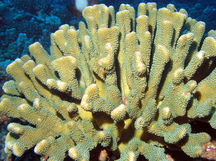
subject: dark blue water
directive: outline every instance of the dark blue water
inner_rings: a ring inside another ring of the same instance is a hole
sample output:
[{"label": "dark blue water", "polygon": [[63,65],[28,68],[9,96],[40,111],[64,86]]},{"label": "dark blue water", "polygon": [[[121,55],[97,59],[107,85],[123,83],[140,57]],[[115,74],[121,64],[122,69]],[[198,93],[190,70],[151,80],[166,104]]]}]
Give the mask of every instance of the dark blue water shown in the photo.
[{"label": "dark blue water", "polygon": [[[56,31],[61,24],[69,24],[77,27],[78,22],[82,19],[79,13],[76,12],[74,0],[0,0],[0,62],[0,66],[4,68],[8,63],[16,58],[20,57],[28,52],[28,45],[36,41],[41,42],[46,49],[49,49],[50,42],[49,41],[50,33]],[[135,7],[135,9],[140,2],[148,3],[146,2],[156,2],[159,8],[164,7],[168,4],[171,3],[175,5],[177,10],[183,8],[187,10],[190,17],[194,18],[197,20],[206,22],[206,32],[212,29],[216,29],[216,0],[210,0],[206,1],[202,0],[157,0],[153,1],[151,0],[147,1],[141,0],[95,0],[91,3],[96,3],[96,2],[114,6],[117,11],[120,4],[125,3],[129,4]]]}]

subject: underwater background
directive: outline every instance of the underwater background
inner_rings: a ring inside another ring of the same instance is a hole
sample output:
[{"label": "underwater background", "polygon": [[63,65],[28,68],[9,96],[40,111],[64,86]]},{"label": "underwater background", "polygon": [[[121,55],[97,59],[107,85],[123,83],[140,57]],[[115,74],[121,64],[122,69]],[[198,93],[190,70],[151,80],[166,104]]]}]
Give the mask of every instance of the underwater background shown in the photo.
[{"label": "underwater background", "polygon": [[[1,88],[4,82],[10,79],[9,75],[5,71],[5,69],[14,59],[19,58],[23,55],[28,54],[28,46],[34,42],[39,41],[47,51],[49,51],[50,39],[50,34],[58,29],[59,26],[63,24],[68,24],[77,27],[79,21],[85,21],[77,10],[76,11],[75,5],[73,0],[0,0],[0,86]],[[206,33],[210,30],[216,30],[216,0],[153,0],[155,1],[147,0],[149,1],[141,0],[95,0],[90,4],[102,3],[114,6],[115,10],[117,11],[121,3],[130,4],[136,8],[139,3],[156,2],[158,7],[158,8],[165,7],[170,3],[175,5],[177,10],[184,8],[188,12],[189,16],[199,21],[204,21],[206,24]],[[4,156],[3,147],[4,149],[4,137],[6,134],[5,127],[7,123],[7,118],[0,117],[0,160],[5,160],[6,156]],[[0,88],[0,95],[2,95],[2,91]]]}]

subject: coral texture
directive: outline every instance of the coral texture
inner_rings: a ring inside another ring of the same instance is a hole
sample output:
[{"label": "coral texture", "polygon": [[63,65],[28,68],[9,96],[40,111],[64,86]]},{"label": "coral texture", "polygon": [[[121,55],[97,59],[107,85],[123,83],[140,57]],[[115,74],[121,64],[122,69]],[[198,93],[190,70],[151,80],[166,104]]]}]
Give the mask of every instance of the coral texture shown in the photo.
[{"label": "coral texture", "polygon": [[41,155],[48,155],[50,161],[61,161],[68,155],[75,160],[90,160],[90,151],[100,145],[117,156],[119,155],[118,160],[136,160],[140,154],[150,161],[166,161],[165,148],[173,148],[181,150],[191,157],[199,157],[203,152],[203,145],[211,140],[210,135],[204,132],[193,133],[190,122],[196,120],[207,122],[216,130],[216,91],[216,72],[214,60],[216,56],[216,31],[211,31],[204,37],[205,24],[188,17],[187,12],[183,9],[177,12],[174,6],[170,4],[165,8],[157,9],[155,3],[142,3],[138,5],[137,17],[134,8],[129,5],[122,4],[116,15],[113,7],[108,7],[102,4],[88,7],[82,12],[87,24],[80,22],[78,30],[67,25],[62,25],[56,32],[51,35],[51,41],[50,54],[45,51],[40,43],[37,42],[29,46],[30,56],[26,55],[16,60],[7,67],[7,71],[14,79],[5,83],[3,89],[6,94],[2,96],[0,106],[1,113],[10,117],[19,118],[23,122],[13,122],[8,125],[9,132],[6,139],[5,151],[20,156],[27,150],[34,147],[34,152]]}]

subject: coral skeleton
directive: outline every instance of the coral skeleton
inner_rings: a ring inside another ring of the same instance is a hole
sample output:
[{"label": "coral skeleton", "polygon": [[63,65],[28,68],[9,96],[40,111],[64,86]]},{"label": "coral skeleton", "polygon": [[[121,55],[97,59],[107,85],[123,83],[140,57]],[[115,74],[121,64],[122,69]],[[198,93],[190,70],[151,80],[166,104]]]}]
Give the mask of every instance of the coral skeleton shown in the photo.
[{"label": "coral skeleton", "polygon": [[176,11],[174,5],[170,4],[163,8],[157,9],[156,3],[140,3],[136,12],[132,6],[125,4],[121,5],[119,10],[116,14],[113,6],[108,7],[102,4],[86,7],[83,12],[86,23],[80,21],[78,30],[66,24],[61,26],[56,32],[51,34],[51,41],[50,52],[45,51],[41,44],[37,42],[29,46],[30,55],[26,55],[16,60],[7,67],[6,72],[12,76],[13,80],[5,82],[3,89],[5,93],[1,98],[0,107],[0,113],[9,117],[23,120],[10,123],[7,128],[9,132],[6,138],[5,149],[6,153],[12,153],[17,156],[21,156],[28,150],[34,147],[34,152],[40,155],[49,156],[48,161],[63,161],[67,155],[73,159],[79,161],[90,160],[90,151],[100,146],[106,151],[112,152],[119,161],[136,160],[140,155],[151,161],[163,161],[167,160],[165,148],[180,150],[192,158],[201,156],[204,150],[202,146],[211,140],[211,136],[205,132],[194,133],[190,122],[199,120],[208,124],[216,130],[216,70],[215,66],[216,50],[216,33],[213,29],[205,35],[205,23],[196,21],[188,16],[187,12],[183,9]]}]

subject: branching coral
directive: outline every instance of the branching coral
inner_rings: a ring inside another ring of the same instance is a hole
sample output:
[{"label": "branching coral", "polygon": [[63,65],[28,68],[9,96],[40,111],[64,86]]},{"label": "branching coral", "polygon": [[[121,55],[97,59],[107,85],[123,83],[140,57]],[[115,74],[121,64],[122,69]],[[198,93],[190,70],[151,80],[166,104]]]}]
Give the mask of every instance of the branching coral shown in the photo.
[{"label": "branching coral", "polygon": [[24,55],[21,59],[17,59],[7,67],[7,72],[15,79],[5,83],[3,87],[6,94],[2,96],[0,106],[1,113],[14,118],[21,118],[25,123],[9,123],[8,128],[9,132],[7,136],[5,151],[20,156],[27,150],[33,147],[36,154],[49,155],[49,160],[63,160],[67,155],[76,160],[89,160],[91,150],[100,145],[108,150],[120,155],[119,160],[136,160],[139,155],[143,155],[147,159],[151,161],[158,161],[167,160],[163,147],[180,149],[191,157],[199,157],[203,152],[202,145],[210,140],[210,135],[204,132],[198,133],[192,133],[190,121],[197,120],[209,123],[216,130],[216,114],[215,110],[216,92],[216,71],[215,67],[216,47],[216,31],[211,31],[204,37],[205,23],[189,18],[186,11],[182,9],[177,13],[173,5],[169,5],[165,8],[157,9],[155,3],[140,3],[136,19],[134,7],[122,4],[119,11],[115,14],[114,8],[103,5],[97,5],[88,7],[83,11],[83,15],[86,20],[88,27],[81,21],[78,30],[67,25],[62,25],[56,32],[51,35],[51,43],[49,55],[37,41],[29,47],[31,56]]}]

